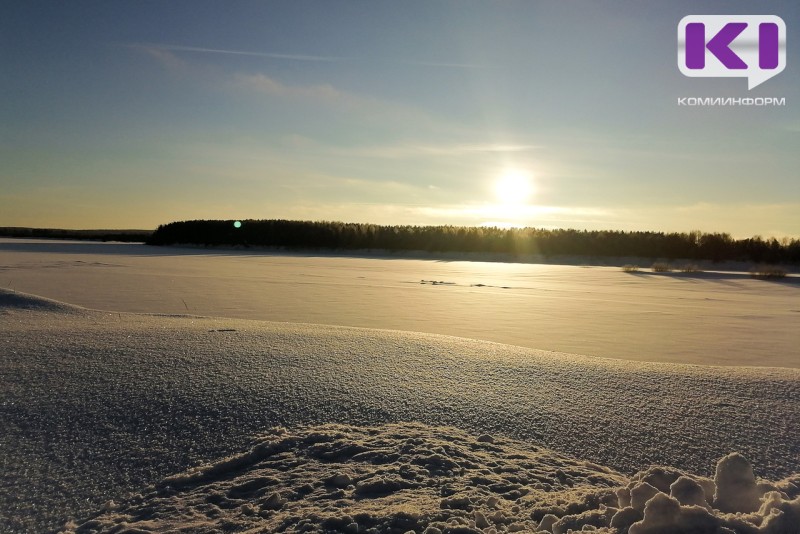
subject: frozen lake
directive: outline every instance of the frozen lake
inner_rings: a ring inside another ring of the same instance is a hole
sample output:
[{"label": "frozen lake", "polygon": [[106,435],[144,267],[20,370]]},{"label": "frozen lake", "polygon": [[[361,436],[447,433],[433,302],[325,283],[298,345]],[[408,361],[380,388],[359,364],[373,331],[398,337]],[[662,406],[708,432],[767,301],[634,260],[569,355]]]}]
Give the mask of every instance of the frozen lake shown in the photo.
[{"label": "frozen lake", "polygon": [[625,273],[616,267],[590,267],[388,258],[362,258],[155,247],[127,244],[0,239],[0,286],[92,308],[110,311],[197,315],[389,329],[450,335],[548,350],[633,360],[719,365],[800,367],[800,285],[795,277],[779,283],[752,279],[745,273]]}]

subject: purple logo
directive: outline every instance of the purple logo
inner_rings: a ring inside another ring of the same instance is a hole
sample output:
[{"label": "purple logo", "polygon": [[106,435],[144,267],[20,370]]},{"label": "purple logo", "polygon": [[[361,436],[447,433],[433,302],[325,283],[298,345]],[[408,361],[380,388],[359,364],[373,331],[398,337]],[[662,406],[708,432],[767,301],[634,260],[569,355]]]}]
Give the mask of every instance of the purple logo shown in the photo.
[{"label": "purple logo", "polygon": [[786,65],[786,27],[782,18],[772,15],[690,15],[682,19],[678,26],[678,65],[681,72],[688,77],[748,77],[748,89],[752,89],[781,72]]}]

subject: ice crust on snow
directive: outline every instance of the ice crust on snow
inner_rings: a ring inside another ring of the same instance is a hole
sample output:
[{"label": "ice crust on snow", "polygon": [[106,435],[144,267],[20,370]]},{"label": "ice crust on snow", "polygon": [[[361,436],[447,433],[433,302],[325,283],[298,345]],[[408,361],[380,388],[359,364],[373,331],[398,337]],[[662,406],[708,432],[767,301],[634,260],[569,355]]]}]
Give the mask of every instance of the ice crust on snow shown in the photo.
[{"label": "ice crust on snow", "polygon": [[[718,494],[724,499],[725,511],[699,501],[705,492],[693,475],[652,466],[628,479],[615,471],[513,440],[497,437],[489,442],[454,428],[405,423],[370,427],[329,424],[290,431],[277,427],[242,453],[171,476],[125,502],[111,504],[88,519],[69,522],[61,532],[98,532],[179,531],[188,527],[195,533],[230,531],[381,533],[385,532],[454,533],[548,532],[554,534],[589,531],[616,534],[752,534],[794,534],[800,532],[800,489],[789,479],[774,483],[778,490],[756,495],[760,506],[754,511],[749,500],[727,499],[728,494],[740,495],[740,474],[753,473],[746,459],[734,453],[717,463]],[[614,488],[630,488],[635,507],[623,507]],[[644,480],[658,478],[665,482],[677,475],[665,493]],[[747,483],[748,496],[756,487]],[[636,501],[646,498],[640,511]]]}]

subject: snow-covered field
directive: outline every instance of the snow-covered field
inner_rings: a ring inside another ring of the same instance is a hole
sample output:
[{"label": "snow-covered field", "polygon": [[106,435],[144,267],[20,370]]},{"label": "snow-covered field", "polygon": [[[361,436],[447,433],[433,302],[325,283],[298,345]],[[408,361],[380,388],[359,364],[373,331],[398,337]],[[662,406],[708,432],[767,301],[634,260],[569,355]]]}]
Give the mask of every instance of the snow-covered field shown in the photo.
[{"label": "snow-covered field", "polygon": [[[373,531],[486,532],[580,529],[586,523],[618,533],[680,532],[682,527],[705,525],[699,532],[800,532],[800,439],[797,284],[755,281],[732,273],[696,277],[624,274],[618,269],[208,253],[128,245],[0,241],[0,286],[0,306],[0,532],[43,532],[63,525],[81,532],[203,531]],[[585,356],[441,335],[435,333],[508,341],[515,344],[582,352]],[[391,328],[384,330],[305,324],[299,322]],[[736,451],[751,462],[757,481]],[[671,468],[646,470],[653,463]]]},{"label": "snow-covered field", "polygon": [[149,247],[144,245],[0,239],[0,286],[96,309],[133,312],[182,314],[390,329],[451,335],[547,350],[630,360],[725,365],[800,367],[800,277],[794,276],[778,283],[753,279],[741,272],[688,274],[623,273],[619,267],[596,267],[263,254],[235,251]]}]

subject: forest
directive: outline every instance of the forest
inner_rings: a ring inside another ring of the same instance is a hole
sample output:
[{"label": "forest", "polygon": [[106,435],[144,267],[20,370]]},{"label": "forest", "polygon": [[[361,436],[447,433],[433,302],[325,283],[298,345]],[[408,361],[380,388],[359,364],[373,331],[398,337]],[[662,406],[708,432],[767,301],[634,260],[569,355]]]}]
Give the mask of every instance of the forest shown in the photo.
[{"label": "forest", "polygon": [[143,242],[150,238],[153,230],[81,230],[38,228],[16,227],[0,227],[0,237],[51,239],[87,240],[104,241],[131,242]]},{"label": "forest", "polygon": [[161,225],[146,241],[151,245],[189,244],[211,246],[267,247],[288,250],[358,250],[419,251],[446,253],[491,253],[521,257],[525,255],[607,257],[631,257],[676,260],[740,261],[775,264],[800,264],[800,239],[766,239],[759,236],[736,240],[726,233],[703,233],[699,231],[672,233],[637,231],[598,231],[558,229],[439,226],[386,226],[370,224],[323,221],[257,220],[192,220]]}]

